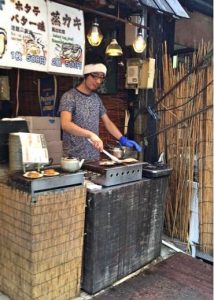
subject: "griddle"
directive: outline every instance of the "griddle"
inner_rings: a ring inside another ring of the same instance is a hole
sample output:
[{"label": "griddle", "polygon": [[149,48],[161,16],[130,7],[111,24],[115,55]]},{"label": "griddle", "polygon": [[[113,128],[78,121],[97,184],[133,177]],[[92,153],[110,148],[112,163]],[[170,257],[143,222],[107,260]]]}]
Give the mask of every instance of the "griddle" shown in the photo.
[{"label": "griddle", "polygon": [[83,165],[83,169],[97,173],[97,177],[96,175],[92,180],[94,183],[99,184],[103,186],[113,186],[119,184],[136,181],[142,179],[142,167],[144,163],[145,162],[126,163],[116,164],[109,166],[104,165],[100,165],[100,161],[86,161]]},{"label": "griddle", "polygon": [[53,190],[66,188],[74,185],[78,185],[83,184],[84,180],[84,176],[85,172],[81,170],[78,171],[74,173],[69,173],[64,171],[60,168],[61,169],[57,169],[53,168],[60,173],[59,175],[50,177],[48,176],[44,176],[40,178],[34,179],[29,179],[24,177],[22,172],[14,172],[10,174],[8,180],[10,185],[14,187],[30,193],[31,193],[32,197],[35,196],[36,193],[49,191]]}]

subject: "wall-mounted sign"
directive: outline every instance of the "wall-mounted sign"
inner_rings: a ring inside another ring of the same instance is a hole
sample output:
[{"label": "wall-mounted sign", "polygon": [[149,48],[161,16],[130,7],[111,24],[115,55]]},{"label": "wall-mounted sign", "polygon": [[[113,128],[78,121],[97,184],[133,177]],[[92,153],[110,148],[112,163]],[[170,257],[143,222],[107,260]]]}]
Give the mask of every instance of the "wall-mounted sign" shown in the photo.
[{"label": "wall-mounted sign", "polygon": [[84,25],[84,21],[83,12],[79,10],[59,4],[52,2],[48,2],[48,13],[49,35],[48,33],[49,41],[48,70],[51,72],[68,74],[77,75],[83,75],[84,60],[85,54],[85,44]]},{"label": "wall-mounted sign", "polygon": [[75,75],[79,76],[83,75],[85,51],[84,18],[82,11],[52,2],[41,0],[5,0],[0,3],[0,67],[14,67],[42,71],[47,71],[57,73]]},{"label": "wall-mounted sign", "polygon": [[[42,71],[47,71],[47,34],[48,30],[47,25],[47,12],[45,0],[20,0],[16,1],[5,1],[5,5],[2,10],[3,16],[7,25],[6,32],[7,30],[7,55],[5,58],[7,61],[3,65],[35,70]],[[4,56],[2,59],[4,63]]]},{"label": "wall-mounted sign", "polygon": [[5,67],[9,67],[11,63],[10,62],[10,57],[7,44],[8,44],[8,40],[10,40],[10,28],[9,9],[10,9],[9,4],[10,4],[9,1],[6,5],[5,1],[0,1],[0,21],[1,19],[0,26],[0,66]]}]

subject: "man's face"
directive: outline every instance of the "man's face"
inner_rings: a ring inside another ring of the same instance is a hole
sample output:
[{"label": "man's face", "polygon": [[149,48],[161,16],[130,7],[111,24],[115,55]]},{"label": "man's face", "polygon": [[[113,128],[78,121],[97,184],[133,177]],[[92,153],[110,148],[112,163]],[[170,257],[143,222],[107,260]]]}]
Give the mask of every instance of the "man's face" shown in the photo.
[{"label": "man's face", "polygon": [[86,77],[85,82],[88,88],[92,91],[93,91],[97,90],[104,81],[105,79],[105,74],[101,72],[93,72],[95,73],[91,73]]}]

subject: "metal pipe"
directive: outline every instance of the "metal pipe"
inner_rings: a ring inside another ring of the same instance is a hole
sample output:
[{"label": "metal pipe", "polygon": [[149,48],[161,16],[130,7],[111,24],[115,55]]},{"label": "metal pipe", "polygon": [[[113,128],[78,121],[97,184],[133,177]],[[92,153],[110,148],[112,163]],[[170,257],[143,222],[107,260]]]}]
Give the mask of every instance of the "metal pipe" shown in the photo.
[{"label": "metal pipe", "polygon": [[55,1],[51,1],[54,2],[59,3],[67,6],[76,8],[82,10],[86,12],[88,12],[107,18],[112,19],[116,21],[122,22],[123,23],[132,25],[136,27],[142,28],[148,31],[150,30],[149,27],[139,24],[135,22],[126,20],[119,17],[118,17],[108,14],[92,9],[78,4],[68,2],[67,0],[59,0]]}]

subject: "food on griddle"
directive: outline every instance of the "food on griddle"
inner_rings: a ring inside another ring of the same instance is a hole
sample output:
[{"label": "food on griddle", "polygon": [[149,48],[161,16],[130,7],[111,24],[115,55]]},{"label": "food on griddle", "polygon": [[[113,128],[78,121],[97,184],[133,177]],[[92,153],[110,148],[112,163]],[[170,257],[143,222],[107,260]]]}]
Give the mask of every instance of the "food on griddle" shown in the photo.
[{"label": "food on griddle", "polygon": [[122,162],[125,163],[132,163],[137,162],[139,161],[134,158],[125,158],[127,159],[123,159]]},{"label": "food on griddle", "polygon": [[110,166],[115,164],[115,162],[110,160],[104,160],[106,161],[101,161],[100,160],[99,165],[106,166]]}]

